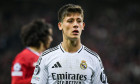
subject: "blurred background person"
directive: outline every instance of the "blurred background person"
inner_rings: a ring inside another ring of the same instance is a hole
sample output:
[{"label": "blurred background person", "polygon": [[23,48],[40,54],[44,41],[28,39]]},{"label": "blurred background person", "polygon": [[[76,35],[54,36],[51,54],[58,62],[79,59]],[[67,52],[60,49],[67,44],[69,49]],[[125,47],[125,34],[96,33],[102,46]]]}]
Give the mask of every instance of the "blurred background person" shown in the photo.
[{"label": "blurred background person", "polygon": [[36,19],[38,20],[33,20],[32,22],[28,24],[23,26],[21,32],[21,39],[26,48],[24,49],[18,54],[17,55],[14,60],[12,64],[11,73],[11,75],[12,79],[11,84],[30,84],[31,78],[37,61],[41,53],[46,50],[46,49],[50,47],[51,42],[53,41],[52,34],[53,33],[52,30],[52,25],[48,23],[44,22],[46,21],[42,19]]}]

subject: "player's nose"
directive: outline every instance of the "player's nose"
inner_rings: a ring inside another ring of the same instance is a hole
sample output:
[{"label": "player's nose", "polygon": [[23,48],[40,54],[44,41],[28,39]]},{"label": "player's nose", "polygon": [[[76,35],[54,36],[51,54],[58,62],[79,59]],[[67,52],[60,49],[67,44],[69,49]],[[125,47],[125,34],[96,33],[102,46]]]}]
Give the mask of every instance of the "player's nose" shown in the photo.
[{"label": "player's nose", "polygon": [[73,24],[73,28],[78,28],[78,23],[75,21]]}]

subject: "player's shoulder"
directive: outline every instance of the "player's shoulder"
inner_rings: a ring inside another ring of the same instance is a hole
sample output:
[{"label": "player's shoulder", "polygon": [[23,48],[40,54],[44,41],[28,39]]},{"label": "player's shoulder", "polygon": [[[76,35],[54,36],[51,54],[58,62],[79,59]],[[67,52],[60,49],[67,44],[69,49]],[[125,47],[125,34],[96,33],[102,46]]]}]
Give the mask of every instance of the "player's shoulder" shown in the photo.
[{"label": "player's shoulder", "polygon": [[23,58],[29,59],[27,58],[32,58],[36,56],[36,54],[35,54],[31,51],[28,49],[26,48],[22,50],[22,51],[18,53],[16,57],[24,59]]},{"label": "player's shoulder", "polygon": [[100,59],[100,58],[98,54],[94,51],[90,49],[85,46],[84,45],[84,50],[87,55],[88,53],[88,57],[89,56],[93,59],[101,60]]},{"label": "player's shoulder", "polygon": [[26,49],[27,48],[24,49],[18,53],[17,52],[16,58],[22,58],[27,55],[29,54]]},{"label": "player's shoulder", "polygon": [[52,55],[50,54],[55,54],[59,49],[59,45],[56,46],[51,48],[50,48],[46,50],[42,53],[42,57],[45,56]]},{"label": "player's shoulder", "polygon": [[94,56],[98,56],[98,54],[94,51],[90,49],[85,46],[84,45],[84,50],[86,53]]},{"label": "player's shoulder", "polygon": [[16,62],[21,63],[25,63],[26,60],[28,60],[29,56],[26,56],[30,53],[27,53],[26,47],[25,49],[24,49],[17,54],[13,60],[13,63],[18,63]]},{"label": "player's shoulder", "polygon": [[90,54],[91,59],[93,59],[93,61],[96,65],[97,63],[100,64],[101,68],[103,68],[103,66],[100,56],[94,51],[86,47],[84,47],[84,50],[88,53]]}]

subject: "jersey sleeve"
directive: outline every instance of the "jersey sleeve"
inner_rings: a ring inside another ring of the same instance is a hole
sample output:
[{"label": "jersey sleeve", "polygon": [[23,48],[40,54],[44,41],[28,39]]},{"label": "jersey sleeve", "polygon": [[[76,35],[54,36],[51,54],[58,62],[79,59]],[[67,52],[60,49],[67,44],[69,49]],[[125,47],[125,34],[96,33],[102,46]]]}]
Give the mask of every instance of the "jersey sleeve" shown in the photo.
[{"label": "jersey sleeve", "polygon": [[93,78],[92,79],[92,84],[109,84],[107,82],[107,78],[104,72],[104,67],[103,67],[101,59],[98,57],[98,59],[96,60],[95,64],[96,62],[95,66],[96,64],[96,67]]},{"label": "jersey sleeve", "polygon": [[35,67],[33,75],[31,81],[32,84],[47,84],[47,76],[48,78],[47,70],[45,68],[45,61],[44,63],[45,58],[44,60],[42,56],[40,56],[37,63],[36,67]]},{"label": "jersey sleeve", "polygon": [[27,68],[26,64],[22,61],[20,59],[16,59],[13,63],[12,65],[11,72],[11,78],[12,76],[11,80],[11,84],[30,84],[31,78],[31,77],[26,78],[28,77],[24,77],[26,76]]}]

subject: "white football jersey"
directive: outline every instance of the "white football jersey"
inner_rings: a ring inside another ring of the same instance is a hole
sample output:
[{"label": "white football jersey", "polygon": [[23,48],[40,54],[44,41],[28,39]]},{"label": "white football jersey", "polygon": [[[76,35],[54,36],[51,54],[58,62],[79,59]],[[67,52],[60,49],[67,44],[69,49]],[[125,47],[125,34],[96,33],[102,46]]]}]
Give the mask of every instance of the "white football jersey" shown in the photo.
[{"label": "white football jersey", "polygon": [[107,78],[104,72],[104,68],[102,64],[101,60],[97,53],[94,52],[89,49],[83,45],[81,47],[77,52],[73,53],[69,53],[65,51],[64,50],[61,45],[59,45],[53,48],[47,49],[49,50],[44,51],[38,60],[38,62],[35,68],[34,73],[32,77],[31,83],[40,84],[108,84],[107,82]]}]

